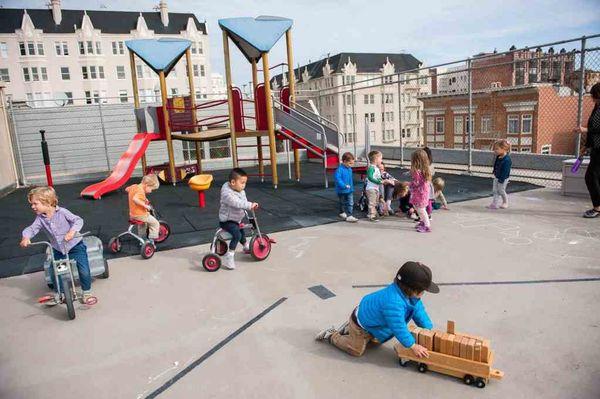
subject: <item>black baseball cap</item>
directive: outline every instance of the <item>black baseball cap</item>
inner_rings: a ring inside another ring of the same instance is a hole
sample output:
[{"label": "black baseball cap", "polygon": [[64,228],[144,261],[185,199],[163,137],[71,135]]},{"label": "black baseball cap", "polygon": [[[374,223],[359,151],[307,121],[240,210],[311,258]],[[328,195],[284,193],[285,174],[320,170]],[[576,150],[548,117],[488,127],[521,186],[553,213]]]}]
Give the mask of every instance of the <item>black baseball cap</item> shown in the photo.
[{"label": "black baseball cap", "polygon": [[398,270],[396,277],[397,280],[409,287],[421,291],[427,291],[431,293],[439,293],[439,288],[432,280],[432,273],[430,268],[420,262],[408,261]]}]

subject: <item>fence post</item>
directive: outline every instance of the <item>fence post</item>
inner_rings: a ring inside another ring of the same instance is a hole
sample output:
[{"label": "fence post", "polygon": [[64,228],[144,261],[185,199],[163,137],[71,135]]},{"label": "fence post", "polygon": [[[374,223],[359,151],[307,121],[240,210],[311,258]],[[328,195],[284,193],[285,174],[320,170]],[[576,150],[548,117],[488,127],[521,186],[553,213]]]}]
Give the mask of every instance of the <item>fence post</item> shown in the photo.
[{"label": "fence post", "polygon": [[[585,62],[586,42],[586,38],[584,35],[581,40],[580,68],[579,84],[578,97],[578,104],[577,125],[578,127],[582,125],[583,109],[583,98],[585,87]],[[579,154],[581,143],[581,132],[579,132],[576,139],[575,156],[579,156]]]},{"label": "fence post", "polygon": [[404,161],[404,145],[402,129],[402,108],[401,89],[401,85],[400,72],[397,76],[398,102],[398,107],[399,113],[398,117],[399,125],[400,149],[400,163],[402,168]]},{"label": "fence post", "polygon": [[474,125],[473,121],[472,106],[472,69],[471,58],[467,59],[468,77],[468,112],[469,118],[467,123],[468,135],[468,164],[467,173],[470,174],[472,173],[472,137],[473,135],[472,128]]},{"label": "fence post", "polygon": [[106,134],[103,117],[102,106],[102,99],[100,98],[98,104],[101,128],[103,137],[105,154],[107,165],[107,170],[109,171],[111,170],[110,161],[108,150],[107,139]]},{"label": "fence post", "polygon": [[9,103],[9,110],[11,122],[11,126],[13,134],[14,142],[16,149],[16,157],[18,161],[19,165],[19,169],[17,172],[20,182],[22,186],[27,186],[27,180],[25,171],[22,159],[22,153],[18,135],[19,134],[18,129],[17,121],[15,116],[14,107],[12,100],[7,103]]},{"label": "fence post", "polygon": [[352,81],[351,86],[351,104],[352,114],[351,118],[353,137],[354,151],[355,157],[357,153],[356,141],[357,141],[356,127],[357,117],[356,119],[355,109],[354,88],[354,84]]}]

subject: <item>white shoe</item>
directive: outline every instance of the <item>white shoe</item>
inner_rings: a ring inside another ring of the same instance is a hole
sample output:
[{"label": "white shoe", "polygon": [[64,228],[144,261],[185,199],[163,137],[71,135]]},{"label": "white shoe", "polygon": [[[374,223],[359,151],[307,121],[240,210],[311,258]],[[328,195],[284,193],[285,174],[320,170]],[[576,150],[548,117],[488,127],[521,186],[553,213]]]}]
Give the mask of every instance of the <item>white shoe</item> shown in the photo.
[{"label": "white shoe", "polygon": [[316,335],[315,340],[319,341],[328,340],[329,340],[331,336],[337,330],[332,326],[323,330]]},{"label": "white shoe", "polygon": [[347,222],[354,223],[358,222],[358,219],[351,215],[349,216],[345,219],[346,221]]},{"label": "white shoe", "polygon": [[418,219],[418,215],[417,215],[414,213],[410,215],[410,217],[411,219],[416,221]]},{"label": "white shoe", "polygon": [[235,268],[234,255],[235,251],[228,251],[222,258],[222,266],[227,269],[230,270],[234,270]]},{"label": "white shoe", "polygon": [[345,219],[349,216],[344,212],[343,212],[339,214],[339,216],[341,219]]},{"label": "white shoe", "polygon": [[246,252],[250,252],[250,243],[249,241],[245,241],[247,242],[243,244],[243,251]]}]

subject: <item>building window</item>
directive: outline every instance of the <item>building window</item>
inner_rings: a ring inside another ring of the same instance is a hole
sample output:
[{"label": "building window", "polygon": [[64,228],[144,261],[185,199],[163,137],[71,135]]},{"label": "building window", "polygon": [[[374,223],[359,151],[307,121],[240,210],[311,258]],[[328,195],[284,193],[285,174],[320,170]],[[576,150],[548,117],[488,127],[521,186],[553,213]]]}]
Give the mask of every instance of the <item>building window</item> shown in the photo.
[{"label": "building window", "polygon": [[199,68],[197,64],[194,64],[193,67],[193,76],[195,77],[199,77],[200,73],[199,75]]},{"label": "building window", "polygon": [[203,77],[205,76],[205,67],[204,65],[200,65],[200,76]]},{"label": "building window", "polygon": [[551,150],[552,146],[551,144],[545,144],[547,145],[542,145],[540,153],[546,155],[551,154]]},{"label": "building window", "polygon": [[55,42],[56,55],[61,56],[67,56],[69,55],[68,44],[67,42]]},{"label": "building window", "polygon": [[6,82],[10,82],[9,72],[7,68],[0,68],[0,81]]},{"label": "building window", "polygon": [[119,79],[121,80],[126,78],[125,69],[125,67],[123,66],[117,66],[116,69],[117,75],[117,79]]},{"label": "building window", "polygon": [[492,118],[489,116],[482,116],[481,121],[481,133],[491,133],[492,131]]},{"label": "building window", "polygon": [[370,102],[370,104],[375,104],[375,95],[373,94],[371,94],[369,98]]},{"label": "building window", "polygon": [[128,101],[128,95],[127,90],[119,90],[119,98],[121,103],[127,103]]},{"label": "building window", "polygon": [[203,54],[203,47],[202,42],[197,42],[198,50],[198,54]]},{"label": "building window", "polygon": [[375,113],[370,113],[370,122],[373,123],[375,122]]},{"label": "building window", "polygon": [[30,55],[28,56],[39,55],[44,55],[44,47],[42,42],[19,42],[20,54],[23,56]]},{"label": "building window", "polygon": [[171,88],[171,95],[173,96],[177,96],[178,94],[178,88]]},{"label": "building window", "polygon": [[84,92],[85,94],[85,98],[86,104],[92,104],[92,100],[91,93],[90,91],[86,91]]},{"label": "building window", "polygon": [[364,104],[369,104],[369,96],[370,95],[366,94],[364,96]]},{"label": "building window", "polygon": [[44,55],[44,46],[42,42],[38,42],[37,45],[37,51],[38,55]]},{"label": "building window", "polygon": [[87,54],[93,54],[94,52],[93,42],[91,41],[87,41],[86,44],[87,44],[86,51]]},{"label": "building window", "polygon": [[83,66],[81,67],[82,71],[82,75],[84,80],[90,79],[89,78],[88,74],[88,70],[87,66]]},{"label": "building window", "polygon": [[7,43],[5,42],[0,42],[0,57],[5,58],[9,57],[8,56],[8,50]]},{"label": "building window", "polygon": [[73,103],[73,96],[72,92],[64,92],[64,94],[66,98],[66,105],[72,105]]},{"label": "building window", "polygon": [[195,98],[196,100],[200,100],[201,99],[201,95],[200,91],[196,90],[198,91],[195,91]]},{"label": "building window", "polygon": [[522,118],[522,130],[521,130],[523,134],[531,134],[532,132],[532,115],[530,114],[523,114],[521,120]]},{"label": "building window", "polygon": [[24,80],[25,82],[29,82],[31,80],[29,70],[29,68],[23,68],[23,74]]},{"label": "building window", "polygon": [[434,132],[435,125],[434,124],[434,118],[432,117],[427,117],[426,124],[427,135],[428,134],[433,134]]},{"label": "building window", "polygon": [[144,78],[144,73],[143,66],[139,64],[137,65],[136,66],[137,77],[139,78]]},{"label": "building window", "polygon": [[104,68],[103,66],[98,66],[98,71],[100,80],[101,79],[105,79]]},{"label": "building window", "polygon": [[48,81],[47,68],[45,67],[41,67],[40,69],[42,81]]},{"label": "building window", "polygon": [[508,118],[507,129],[507,133],[510,134],[518,134],[520,133],[519,122],[519,116],[517,115],[509,115]]},{"label": "building window", "polygon": [[62,80],[70,80],[70,72],[68,67],[61,67],[60,69]]},{"label": "building window", "polygon": [[436,117],[435,122],[435,133],[438,134],[444,134],[444,117]]},{"label": "building window", "polygon": [[456,138],[456,136],[460,136],[462,137],[464,133],[463,117],[461,116],[455,116],[454,119],[454,134]]},{"label": "building window", "polygon": [[[19,42],[20,55],[23,56],[27,55],[26,50],[25,43],[23,42]],[[29,92],[28,94],[30,94]]]},{"label": "building window", "polygon": [[84,42],[80,41],[78,43],[79,51],[80,55],[84,55],[85,53],[85,49]]},{"label": "building window", "polygon": [[89,66],[89,75],[90,79],[97,79],[97,73],[96,66]]},{"label": "building window", "polygon": [[112,49],[113,55],[123,55],[125,54],[124,43],[123,41],[113,41],[112,44]]},{"label": "building window", "polygon": [[531,147],[521,147],[520,150],[520,152],[525,153],[530,153],[531,151]]}]

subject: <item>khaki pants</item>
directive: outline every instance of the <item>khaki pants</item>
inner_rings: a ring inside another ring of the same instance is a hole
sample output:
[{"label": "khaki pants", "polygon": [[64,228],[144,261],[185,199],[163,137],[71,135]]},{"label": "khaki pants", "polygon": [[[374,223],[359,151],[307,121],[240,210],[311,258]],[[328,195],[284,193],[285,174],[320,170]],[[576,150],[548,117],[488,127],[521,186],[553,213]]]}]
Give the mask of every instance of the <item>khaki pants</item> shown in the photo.
[{"label": "khaki pants", "polygon": [[359,357],[363,355],[366,349],[367,344],[374,339],[373,336],[364,330],[353,321],[352,317],[350,317],[348,328],[348,335],[342,335],[337,331],[332,334],[330,340],[333,345],[353,356]]},{"label": "khaki pants", "polygon": [[148,236],[149,239],[157,239],[159,235],[159,231],[160,225],[157,219],[149,214],[146,215],[133,217],[131,218],[137,220],[144,222],[144,225],[138,225],[138,234],[143,237],[146,233],[146,225],[149,229]]},{"label": "khaki pants", "polygon": [[377,207],[379,203],[379,194],[378,190],[373,190],[369,189],[371,190],[366,190],[366,194],[368,202],[368,217],[371,218],[375,218],[377,215]]}]

